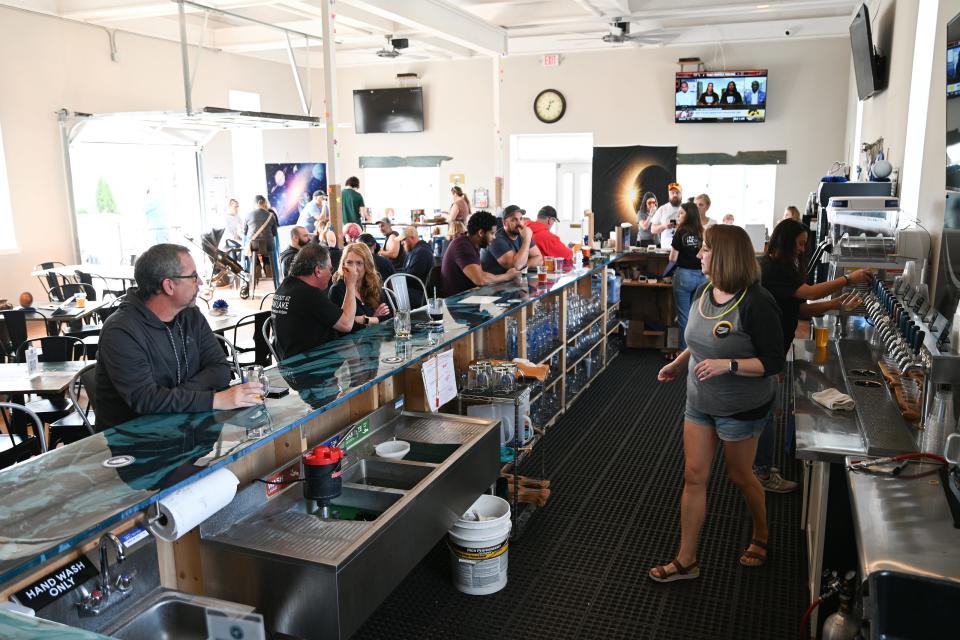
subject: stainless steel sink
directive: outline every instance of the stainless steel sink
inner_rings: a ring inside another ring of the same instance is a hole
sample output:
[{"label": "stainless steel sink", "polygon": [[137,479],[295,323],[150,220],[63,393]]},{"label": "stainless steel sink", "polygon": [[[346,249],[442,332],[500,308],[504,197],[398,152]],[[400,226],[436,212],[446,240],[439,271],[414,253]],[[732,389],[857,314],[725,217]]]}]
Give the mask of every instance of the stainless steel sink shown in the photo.
[{"label": "stainless steel sink", "polygon": [[[316,505],[304,500],[301,486],[292,487],[268,499],[256,482],[241,492],[226,509],[201,525],[201,547],[205,593],[254,606],[263,614],[267,630],[302,637],[317,637],[318,628],[329,638],[348,638],[419,561],[430,551],[474,500],[495,481],[499,473],[499,422],[461,416],[399,412],[391,402],[364,419],[369,421],[368,435],[349,449],[348,460],[359,460],[343,470],[343,491],[330,507],[340,518],[318,518]],[[436,462],[414,460],[386,460],[373,457],[372,445],[394,437],[416,444]]]},{"label": "stainless steel sink", "polygon": [[432,465],[428,466],[412,463],[405,463],[401,461],[392,462],[376,459],[362,459],[347,469],[342,476],[343,482],[348,483],[402,490],[412,489],[436,468]]},{"label": "stainless steel sink", "polygon": [[205,640],[209,637],[206,621],[206,610],[211,609],[226,612],[234,616],[243,616],[252,612],[252,607],[207,597],[197,596],[170,590],[160,590],[126,612],[113,628],[105,630],[106,634],[122,640],[126,639],[135,640]]},{"label": "stainless steel sink", "polygon": [[869,576],[870,606],[870,627],[872,639],[895,640],[918,640],[930,638],[956,637],[957,627],[957,605],[960,601],[960,583],[891,571],[876,571]]}]

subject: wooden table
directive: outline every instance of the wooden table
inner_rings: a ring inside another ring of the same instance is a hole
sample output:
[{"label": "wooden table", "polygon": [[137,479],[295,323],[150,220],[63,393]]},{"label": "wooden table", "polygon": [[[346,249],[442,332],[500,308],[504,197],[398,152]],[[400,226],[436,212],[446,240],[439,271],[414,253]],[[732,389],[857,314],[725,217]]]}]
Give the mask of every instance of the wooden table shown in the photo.
[{"label": "wooden table", "polygon": [[[227,331],[233,328],[241,318],[251,315],[270,314],[270,309],[265,309],[261,310],[246,310],[242,311],[236,310],[229,310],[228,314],[220,316],[211,314],[208,310],[202,310],[202,313],[207,320],[213,332],[222,335]],[[249,317],[241,326],[254,323],[257,318]]]},{"label": "wooden table", "polygon": [[60,393],[64,391],[80,369],[96,361],[69,361],[67,362],[43,362],[39,363],[40,374],[32,378],[28,376],[26,363],[0,363],[0,394],[47,393]]},{"label": "wooden table", "polygon": [[89,317],[102,307],[114,302],[101,300],[95,301],[87,300],[85,307],[77,307],[73,302],[63,308],[63,312],[54,316],[54,312],[59,306],[55,303],[38,304],[31,308],[15,307],[14,310],[25,310],[25,320],[30,321],[71,322],[83,320]]}]

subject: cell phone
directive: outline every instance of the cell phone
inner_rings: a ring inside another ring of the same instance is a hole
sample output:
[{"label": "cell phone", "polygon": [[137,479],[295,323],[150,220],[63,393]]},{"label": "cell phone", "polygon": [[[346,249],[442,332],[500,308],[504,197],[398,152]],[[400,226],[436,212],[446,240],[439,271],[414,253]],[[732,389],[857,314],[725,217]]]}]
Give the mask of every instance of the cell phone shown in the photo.
[{"label": "cell phone", "polygon": [[273,386],[271,385],[267,387],[266,397],[275,399],[277,398],[281,398],[287,395],[290,391],[289,387],[283,386]]}]

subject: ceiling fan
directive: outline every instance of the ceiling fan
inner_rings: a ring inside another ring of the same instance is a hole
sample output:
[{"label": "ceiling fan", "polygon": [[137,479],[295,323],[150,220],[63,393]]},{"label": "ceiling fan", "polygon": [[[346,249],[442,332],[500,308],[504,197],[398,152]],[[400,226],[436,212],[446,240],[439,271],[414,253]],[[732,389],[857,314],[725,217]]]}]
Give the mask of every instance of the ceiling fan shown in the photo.
[{"label": "ceiling fan", "polygon": [[641,44],[661,44],[669,39],[668,35],[655,29],[651,29],[634,34],[630,34],[631,24],[629,21],[625,21],[620,17],[614,17],[610,23],[610,32],[601,38],[603,42],[611,44],[620,44],[629,42],[633,42]]},{"label": "ceiling fan", "polygon": [[[631,23],[620,17],[614,17],[609,24],[609,31],[600,38],[604,43],[615,44],[635,43],[640,44],[661,44],[671,39],[669,34],[661,30],[657,25],[637,33],[630,33]],[[597,36],[581,36],[572,38],[561,38],[565,40],[595,40]]]}]

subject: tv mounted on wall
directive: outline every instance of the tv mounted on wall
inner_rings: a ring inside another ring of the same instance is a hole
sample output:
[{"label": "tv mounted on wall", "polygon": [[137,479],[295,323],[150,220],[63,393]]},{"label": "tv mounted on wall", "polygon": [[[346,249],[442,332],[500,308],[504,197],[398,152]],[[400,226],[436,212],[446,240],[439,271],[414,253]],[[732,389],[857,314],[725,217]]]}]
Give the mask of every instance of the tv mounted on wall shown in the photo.
[{"label": "tv mounted on wall", "polygon": [[873,43],[871,25],[868,8],[864,3],[857,12],[849,28],[858,95],[860,100],[864,100],[885,89],[884,76],[885,58],[878,53]]},{"label": "tv mounted on wall", "polygon": [[738,71],[719,71],[677,72],[675,87],[675,123],[717,122],[765,122],[768,77],[767,70],[742,70]]},{"label": "tv mounted on wall", "polygon": [[353,94],[354,102],[355,130],[357,134],[422,132],[424,128],[423,95],[421,86],[407,88],[373,89],[354,90]]}]

